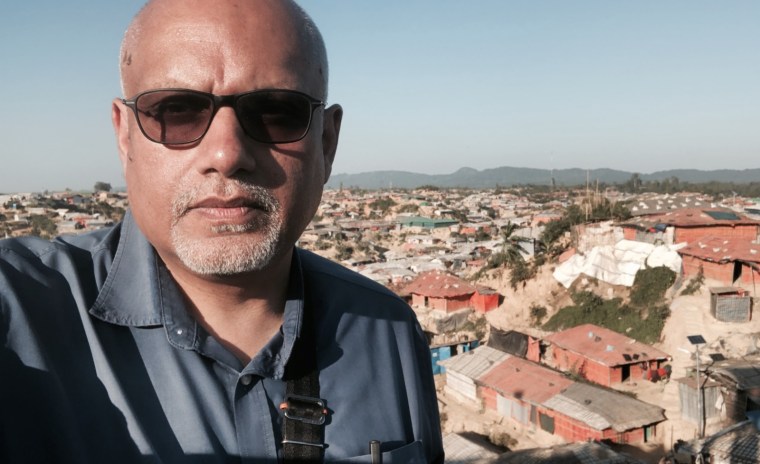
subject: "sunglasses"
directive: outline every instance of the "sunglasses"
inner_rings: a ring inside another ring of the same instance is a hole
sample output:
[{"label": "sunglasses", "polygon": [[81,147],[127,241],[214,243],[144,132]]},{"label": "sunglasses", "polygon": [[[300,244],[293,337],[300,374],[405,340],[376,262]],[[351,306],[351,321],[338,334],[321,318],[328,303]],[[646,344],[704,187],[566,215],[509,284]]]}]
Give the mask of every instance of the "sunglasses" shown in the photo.
[{"label": "sunglasses", "polygon": [[258,142],[275,144],[295,142],[305,137],[309,130],[314,109],[326,104],[306,94],[291,90],[268,89],[223,96],[187,89],[159,89],[143,92],[131,99],[122,99],[123,103],[134,111],[139,128],[146,138],[156,143],[167,145],[180,145],[193,143],[201,139],[207,132],[218,109],[228,105],[233,108],[240,124],[246,134]]}]

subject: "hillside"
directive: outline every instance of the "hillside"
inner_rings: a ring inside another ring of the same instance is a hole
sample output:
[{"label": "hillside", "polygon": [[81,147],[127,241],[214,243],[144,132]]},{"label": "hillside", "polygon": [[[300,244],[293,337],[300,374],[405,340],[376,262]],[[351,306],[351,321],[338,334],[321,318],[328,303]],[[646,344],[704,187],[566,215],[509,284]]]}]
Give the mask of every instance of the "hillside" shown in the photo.
[{"label": "hillside", "polygon": [[[426,185],[448,188],[454,187],[485,188],[504,187],[529,184],[538,185],[551,185],[553,178],[556,185],[567,186],[585,185],[587,179],[610,184],[623,183],[629,180],[634,173],[610,169],[596,169],[586,170],[578,168],[557,170],[511,167],[503,167],[481,170],[464,167],[453,173],[432,175],[402,171],[377,171],[353,174],[333,174],[327,184],[329,188],[352,187],[368,189],[414,188]],[[654,172],[649,174],[639,174],[641,181],[659,181],[677,177],[681,182],[700,183],[713,181],[721,182],[747,183],[760,181],[760,169],[702,171],[693,169],[680,169]]]}]

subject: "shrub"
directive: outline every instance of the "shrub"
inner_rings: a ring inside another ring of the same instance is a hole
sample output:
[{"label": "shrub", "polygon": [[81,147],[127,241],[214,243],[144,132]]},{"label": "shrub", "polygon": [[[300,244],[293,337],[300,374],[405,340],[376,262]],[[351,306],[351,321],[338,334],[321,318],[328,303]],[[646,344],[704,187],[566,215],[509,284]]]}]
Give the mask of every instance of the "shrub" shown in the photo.
[{"label": "shrub", "polygon": [[700,266],[698,272],[688,283],[681,292],[680,294],[685,296],[690,295],[697,293],[703,284],[705,279],[704,275],[704,271],[702,266]]},{"label": "shrub", "polygon": [[539,325],[547,314],[547,310],[546,307],[534,304],[530,308],[530,315],[534,325]]},{"label": "shrub", "polygon": [[535,275],[536,269],[528,265],[523,261],[518,261],[513,264],[511,270],[510,279],[510,283],[513,290],[517,290],[517,285],[521,283],[524,285],[530,279]]},{"label": "shrub", "polygon": [[636,275],[634,283],[631,292],[631,304],[638,307],[645,307],[654,305],[660,302],[664,296],[668,288],[674,283],[676,275],[673,271],[664,266],[653,268],[647,268],[639,271]]},{"label": "shrub", "polygon": [[666,320],[670,314],[669,306],[660,301],[647,307],[640,307],[622,304],[622,300],[618,298],[609,300],[605,300],[591,292],[584,291],[574,293],[572,297],[574,304],[561,309],[542,326],[543,330],[556,331],[589,323],[610,329],[645,343],[653,343],[658,341]]},{"label": "shrub", "polygon": [[596,307],[600,306],[605,302],[602,298],[594,293],[589,291],[583,291],[579,292],[575,292],[570,296],[575,305],[583,308],[592,309]]}]

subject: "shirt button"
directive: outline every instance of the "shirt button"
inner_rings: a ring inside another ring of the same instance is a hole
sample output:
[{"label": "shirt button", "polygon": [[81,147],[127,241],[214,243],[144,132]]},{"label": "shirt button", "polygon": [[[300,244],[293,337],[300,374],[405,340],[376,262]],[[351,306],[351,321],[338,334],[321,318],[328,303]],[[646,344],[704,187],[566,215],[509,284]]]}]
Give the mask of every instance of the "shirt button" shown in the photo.
[{"label": "shirt button", "polygon": [[177,335],[182,335],[184,333],[183,329],[177,329],[176,332]]},{"label": "shirt button", "polygon": [[252,376],[250,375],[245,375],[240,378],[240,382],[245,386],[247,386],[251,384],[252,380]]}]

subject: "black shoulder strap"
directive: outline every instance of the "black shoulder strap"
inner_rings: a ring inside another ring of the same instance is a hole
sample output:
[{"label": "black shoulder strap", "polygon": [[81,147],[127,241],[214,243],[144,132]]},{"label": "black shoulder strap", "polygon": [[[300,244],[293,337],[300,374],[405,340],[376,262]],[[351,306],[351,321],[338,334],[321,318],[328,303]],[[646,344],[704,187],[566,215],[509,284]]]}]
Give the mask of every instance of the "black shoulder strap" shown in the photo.
[{"label": "black shoulder strap", "polygon": [[293,352],[286,368],[286,395],[284,401],[280,407],[283,413],[282,424],[284,463],[322,463],[324,455],[324,425],[327,414],[326,404],[320,397],[319,373],[317,368],[315,330],[311,308],[305,307],[303,325],[301,329],[301,335],[296,341]]}]

